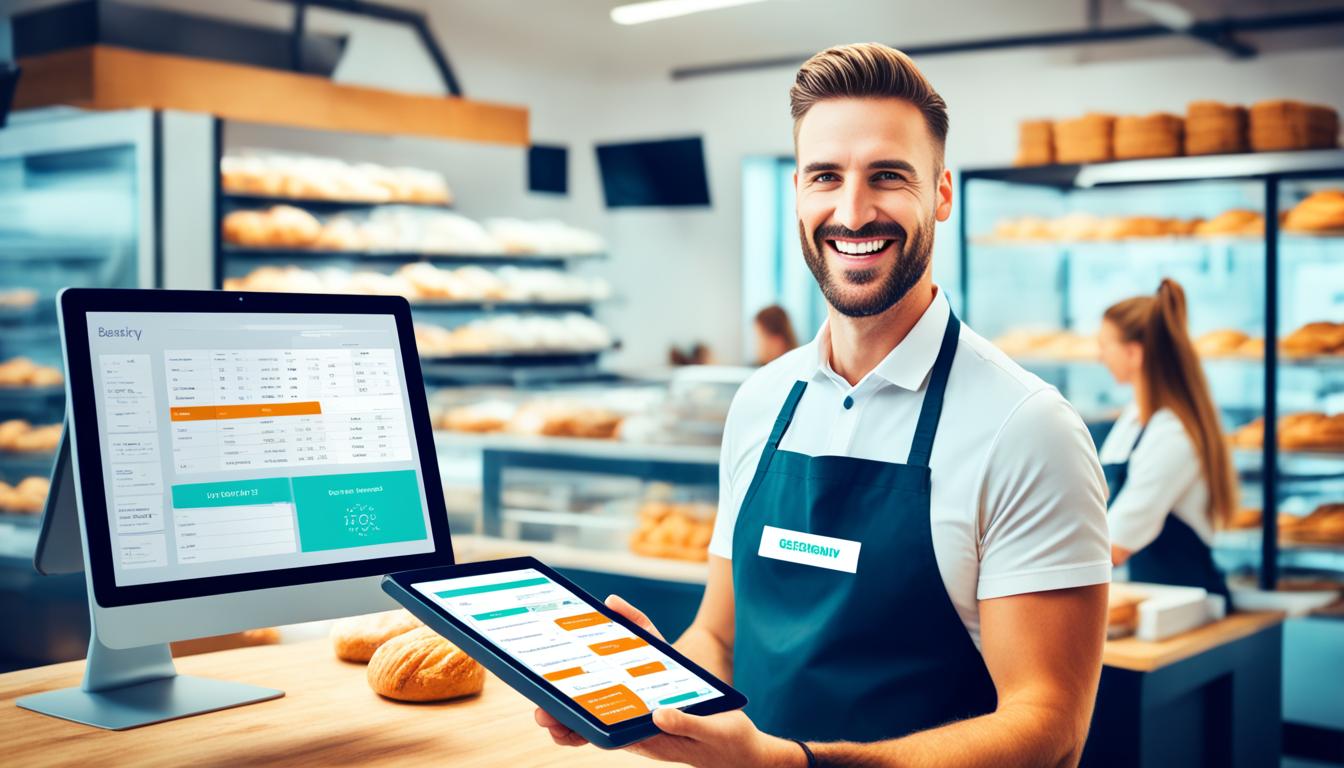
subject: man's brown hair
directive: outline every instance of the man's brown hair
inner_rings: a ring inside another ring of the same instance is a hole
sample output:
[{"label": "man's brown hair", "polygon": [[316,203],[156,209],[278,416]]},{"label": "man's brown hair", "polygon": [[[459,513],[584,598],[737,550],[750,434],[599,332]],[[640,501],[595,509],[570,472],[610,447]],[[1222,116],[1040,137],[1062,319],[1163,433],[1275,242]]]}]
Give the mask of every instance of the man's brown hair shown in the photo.
[{"label": "man's brown hair", "polygon": [[823,100],[845,98],[893,98],[907,101],[920,110],[937,145],[936,155],[940,166],[949,123],[946,104],[910,58],[900,51],[878,43],[859,43],[830,48],[815,55],[801,66],[789,94],[794,125],[795,142],[801,121],[813,105]]}]

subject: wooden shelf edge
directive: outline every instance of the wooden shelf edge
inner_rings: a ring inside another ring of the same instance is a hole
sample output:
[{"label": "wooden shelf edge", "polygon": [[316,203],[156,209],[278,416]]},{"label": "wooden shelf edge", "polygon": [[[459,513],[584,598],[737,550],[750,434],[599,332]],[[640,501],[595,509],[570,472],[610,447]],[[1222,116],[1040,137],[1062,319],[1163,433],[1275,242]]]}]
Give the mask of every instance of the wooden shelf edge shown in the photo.
[{"label": "wooden shelf edge", "polygon": [[98,110],[145,108],[207,113],[226,119],[325,130],[424,137],[525,146],[529,143],[528,110],[520,107],[448,97],[427,96],[335,83],[321,77],[211,60],[145,52],[97,44],[20,60],[24,72],[14,98],[15,110],[64,104]]}]

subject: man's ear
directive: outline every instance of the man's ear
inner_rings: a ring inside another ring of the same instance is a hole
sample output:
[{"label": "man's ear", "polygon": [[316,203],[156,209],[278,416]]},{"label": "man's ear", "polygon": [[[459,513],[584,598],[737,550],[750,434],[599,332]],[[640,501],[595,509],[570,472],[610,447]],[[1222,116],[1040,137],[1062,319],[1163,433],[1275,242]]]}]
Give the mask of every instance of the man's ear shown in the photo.
[{"label": "man's ear", "polygon": [[944,168],[940,173],[937,183],[935,216],[937,221],[946,221],[950,217],[953,201],[953,188],[950,170]]}]

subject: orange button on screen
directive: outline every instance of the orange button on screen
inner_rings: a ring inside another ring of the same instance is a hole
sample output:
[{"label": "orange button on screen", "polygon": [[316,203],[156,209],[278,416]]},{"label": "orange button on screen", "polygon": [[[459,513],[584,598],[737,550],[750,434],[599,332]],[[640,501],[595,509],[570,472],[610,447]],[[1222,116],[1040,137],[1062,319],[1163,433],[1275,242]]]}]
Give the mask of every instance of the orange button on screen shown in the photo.
[{"label": "orange button on screen", "polygon": [[644,640],[633,637],[631,638],[623,638],[589,645],[589,648],[596,654],[600,656],[610,655],[641,647],[648,645]]},{"label": "orange button on screen", "polygon": [[624,685],[617,685],[578,696],[573,700],[605,724],[611,724],[650,713],[641,698]]},{"label": "orange button on screen", "polygon": [[555,671],[543,675],[544,679],[552,682],[583,674],[583,669],[580,667],[574,667]]},{"label": "orange button on screen", "polygon": [[610,622],[610,619],[597,612],[592,612],[556,619],[555,623],[561,628],[568,631],[600,625]]},{"label": "orange button on screen", "polygon": [[632,677],[638,677],[664,671],[666,670],[665,664],[656,661],[628,668],[627,671]]}]

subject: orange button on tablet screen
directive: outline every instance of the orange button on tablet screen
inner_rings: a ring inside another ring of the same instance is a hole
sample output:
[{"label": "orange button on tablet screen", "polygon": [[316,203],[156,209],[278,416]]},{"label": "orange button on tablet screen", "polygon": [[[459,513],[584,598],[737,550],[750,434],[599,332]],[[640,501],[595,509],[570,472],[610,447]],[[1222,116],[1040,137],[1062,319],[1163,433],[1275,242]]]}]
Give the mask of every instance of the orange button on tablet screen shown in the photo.
[{"label": "orange button on tablet screen", "polygon": [[588,647],[597,655],[602,656],[610,655],[637,648],[648,645],[645,641],[635,637],[624,638],[592,644]]},{"label": "orange button on tablet screen", "polygon": [[611,724],[649,713],[641,698],[624,685],[617,685],[574,697],[577,703],[605,724]]},{"label": "orange button on tablet screen", "polygon": [[588,613],[556,619],[555,623],[561,628],[568,631],[600,625],[610,622],[610,619],[597,612]]}]

